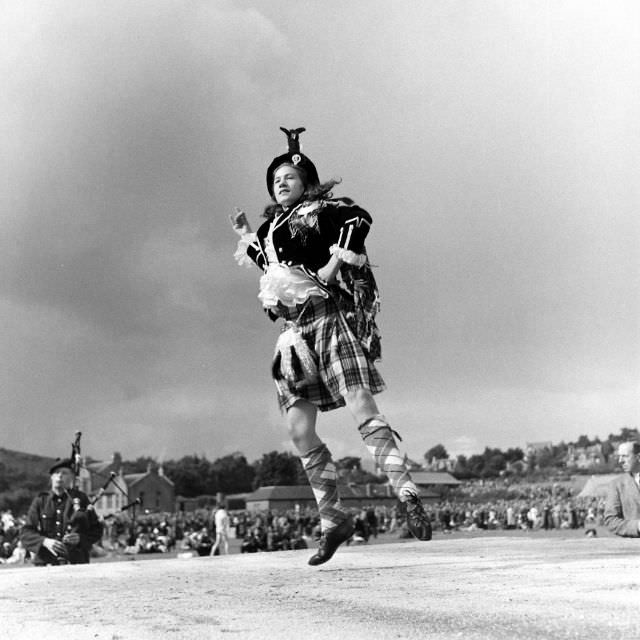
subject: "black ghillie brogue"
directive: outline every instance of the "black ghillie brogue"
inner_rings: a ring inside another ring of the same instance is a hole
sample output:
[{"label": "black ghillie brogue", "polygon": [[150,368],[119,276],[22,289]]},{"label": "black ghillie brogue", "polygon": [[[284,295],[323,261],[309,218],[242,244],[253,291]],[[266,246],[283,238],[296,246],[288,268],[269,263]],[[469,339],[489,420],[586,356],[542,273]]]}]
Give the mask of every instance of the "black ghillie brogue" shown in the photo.
[{"label": "black ghillie brogue", "polygon": [[355,530],[352,517],[348,516],[342,523],[322,534],[318,549],[314,555],[309,559],[308,564],[314,566],[320,565],[330,560],[340,545],[350,539]]},{"label": "black ghillie brogue", "polygon": [[432,528],[430,520],[417,493],[409,492],[408,497],[405,503],[407,527],[412,535],[419,540],[424,541],[429,541],[432,537]]}]

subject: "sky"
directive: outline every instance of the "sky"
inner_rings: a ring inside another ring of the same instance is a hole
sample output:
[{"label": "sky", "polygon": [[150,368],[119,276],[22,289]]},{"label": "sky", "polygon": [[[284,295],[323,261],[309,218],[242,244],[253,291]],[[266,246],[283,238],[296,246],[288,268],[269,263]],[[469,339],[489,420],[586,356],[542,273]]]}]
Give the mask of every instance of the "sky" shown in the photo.
[{"label": "sky", "polygon": [[[0,196],[0,340],[4,371],[1,387],[1,447],[55,457],[67,455],[76,430],[82,431],[83,452],[95,458],[152,456],[160,461],[197,453],[213,460],[240,450],[250,462],[273,450],[291,450],[269,372],[278,327],[262,313],[257,298],[259,270],[238,267],[233,260],[236,238],[227,219],[235,205],[244,208],[255,229],[267,200],[265,167],[287,147],[279,127],[306,127],[301,144],[323,178],[342,178],[334,195],[350,197],[371,213],[374,221],[367,245],[382,295],[383,360],[378,366],[389,388],[377,398],[380,410],[404,439],[400,446],[415,460],[439,442],[453,455],[479,453],[487,446],[507,449],[545,440],[570,442],[583,434],[602,437],[640,424],[640,223],[640,91],[640,5],[633,1],[398,0],[210,1],[147,0],[73,1],[5,0],[0,3],[0,120],[3,187]],[[367,456],[350,414],[344,409],[320,415],[318,431],[336,456]]]}]

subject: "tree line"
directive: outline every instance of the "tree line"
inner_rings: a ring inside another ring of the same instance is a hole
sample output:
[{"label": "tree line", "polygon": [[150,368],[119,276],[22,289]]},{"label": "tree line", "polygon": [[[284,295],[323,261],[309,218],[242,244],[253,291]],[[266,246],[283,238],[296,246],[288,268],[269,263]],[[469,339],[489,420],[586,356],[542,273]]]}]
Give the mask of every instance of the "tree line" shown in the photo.
[{"label": "tree line", "polygon": [[[640,433],[637,428],[624,427],[618,434],[611,434],[603,441],[599,437],[591,438],[583,434],[574,442],[554,444],[529,452],[527,456],[521,448],[510,448],[505,451],[495,448],[486,447],[483,453],[469,456],[459,455],[454,459],[451,472],[458,479],[488,479],[500,477],[508,474],[525,476],[530,478],[548,475],[562,471],[567,471],[567,459],[570,449],[587,449],[599,444],[600,463],[588,469],[590,473],[606,472],[614,470],[616,461],[615,454],[618,443],[628,441],[640,441]],[[436,444],[423,455],[427,464],[435,460],[450,460],[450,456],[442,444]]]},{"label": "tree line", "polygon": [[[162,463],[163,472],[175,485],[176,494],[185,497],[194,497],[202,495],[214,495],[219,492],[226,495],[250,492],[264,486],[307,485],[308,481],[299,457],[288,452],[271,451],[252,463],[248,462],[245,456],[239,452],[210,461],[205,456],[191,455],[185,456],[178,460],[169,460]],[[349,456],[336,461],[338,472],[344,482],[359,484],[386,482],[386,478],[362,470],[360,458]],[[123,461],[123,474],[143,472],[150,467],[158,467],[157,461],[149,457],[140,457],[133,461]]]},{"label": "tree line", "polygon": [[[240,451],[211,461],[204,455],[188,455],[176,460],[162,461],[163,472],[174,483],[176,495],[188,498],[206,495],[246,493],[263,486],[284,485],[304,485],[308,482],[299,458],[288,452],[270,451],[251,464]],[[500,449],[488,447],[481,453],[468,456],[460,455],[454,459],[451,473],[460,480],[489,479],[512,474],[534,479],[567,470],[565,463],[569,447],[588,447],[599,444],[603,461],[600,469],[590,469],[590,473],[612,471],[615,460],[614,452],[618,441],[640,440],[638,429],[625,427],[617,434],[611,434],[604,440],[583,435],[573,443],[559,443],[527,455],[519,448]],[[0,510],[12,510],[15,514],[24,512],[35,494],[49,488],[48,466],[43,464],[38,471],[32,465],[8,464],[5,457],[5,464],[0,459]],[[335,461],[342,482],[352,484],[380,484],[386,482],[386,477],[369,472],[362,468],[360,457],[350,456]],[[140,473],[160,467],[158,461],[152,457],[144,456],[131,461],[122,460],[120,454],[115,454],[124,474]],[[449,460],[450,456],[443,444],[437,444],[425,452],[423,460],[414,465],[413,469],[425,467],[434,460]]]},{"label": "tree line", "polygon": [[[239,452],[210,461],[205,455],[188,455],[176,460],[162,461],[162,472],[174,483],[176,495],[188,498],[203,496],[213,496],[219,493],[226,495],[251,492],[262,486],[301,485],[309,484],[299,458],[288,452],[271,451],[252,463],[248,462],[245,456]],[[0,460],[0,511],[10,510],[15,514],[25,513],[35,494],[49,489],[48,470],[51,460],[42,459],[41,464],[27,468],[17,460],[12,464],[5,464]],[[347,457],[337,461],[336,465],[345,482],[359,484],[384,482],[386,478],[369,473],[361,468],[360,457]],[[160,465],[155,458],[143,456],[131,461],[124,460],[118,452],[114,456],[116,474],[122,470],[124,475],[142,473],[150,469],[157,471]]]}]

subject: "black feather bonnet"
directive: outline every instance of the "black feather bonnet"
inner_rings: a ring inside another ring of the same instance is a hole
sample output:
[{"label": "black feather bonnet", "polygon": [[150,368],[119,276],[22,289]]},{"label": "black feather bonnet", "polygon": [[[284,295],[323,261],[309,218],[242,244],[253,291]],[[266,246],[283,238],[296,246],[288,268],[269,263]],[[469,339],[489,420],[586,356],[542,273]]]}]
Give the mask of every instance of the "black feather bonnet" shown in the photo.
[{"label": "black feather bonnet", "polygon": [[288,149],[287,153],[277,157],[272,161],[267,170],[266,180],[269,194],[273,197],[273,178],[276,171],[280,166],[287,165],[294,167],[303,173],[307,187],[320,185],[317,170],[313,163],[308,157],[301,153],[300,148],[299,135],[306,130],[302,127],[290,130],[282,127],[280,129],[284,132],[287,137],[288,143]]}]

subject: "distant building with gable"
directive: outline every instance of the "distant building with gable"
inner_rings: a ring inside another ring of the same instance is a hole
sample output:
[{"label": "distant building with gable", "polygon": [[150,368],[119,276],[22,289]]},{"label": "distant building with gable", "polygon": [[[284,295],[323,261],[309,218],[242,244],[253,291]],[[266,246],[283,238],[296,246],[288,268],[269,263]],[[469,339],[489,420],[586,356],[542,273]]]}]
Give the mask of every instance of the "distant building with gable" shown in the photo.
[{"label": "distant building with gable", "polygon": [[139,509],[152,512],[174,512],[176,505],[175,485],[165,474],[161,464],[154,468],[150,463],[145,473],[124,474],[120,454],[115,453],[110,461],[87,461],[84,465],[89,475],[89,490],[85,490],[95,501],[94,508],[98,514],[104,516],[122,511],[126,506],[138,501]]},{"label": "distant building with gable", "polygon": [[452,490],[459,486],[462,483],[449,473],[442,471],[411,471],[411,477],[413,481],[419,489],[421,497],[426,498],[434,495],[438,497],[442,497],[448,494]]},{"label": "distant building with gable", "polygon": [[[308,507],[315,509],[317,505],[312,489],[309,485],[260,486],[256,491],[245,495],[246,509],[252,511],[277,511],[281,512],[294,509],[298,506],[303,509]],[[363,485],[340,485],[340,500],[346,508],[361,508],[369,506],[386,506],[391,507],[397,504],[397,498],[388,484],[370,484]],[[426,491],[420,493],[424,500],[435,500],[439,497],[437,493]]]},{"label": "distant building with gable", "polygon": [[538,442],[530,442],[526,443],[524,453],[524,461],[526,462],[531,459],[531,457],[536,455],[544,451],[551,451],[553,448],[553,443],[550,441],[542,441]]},{"label": "distant building with gable", "polygon": [[457,463],[457,458],[433,458],[427,461],[424,467],[425,471],[453,473]]},{"label": "distant building with gable", "polygon": [[601,465],[604,459],[602,443],[597,443],[584,447],[579,447],[573,444],[569,444],[565,461],[567,467],[575,469],[590,469],[595,467]]},{"label": "distant building with gable", "polygon": [[[288,485],[284,486],[265,486],[243,496],[247,510],[264,511],[270,510],[285,511],[293,509],[297,506],[301,508],[309,507],[316,508],[316,501],[310,485]],[[348,508],[360,508],[368,506],[394,506],[397,502],[397,497],[388,483],[376,483],[358,484],[339,484],[340,498],[341,502]],[[426,502],[438,500],[461,483],[449,473],[417,470],[413,470],[410,475],[418,488],[421,498]]]}]

